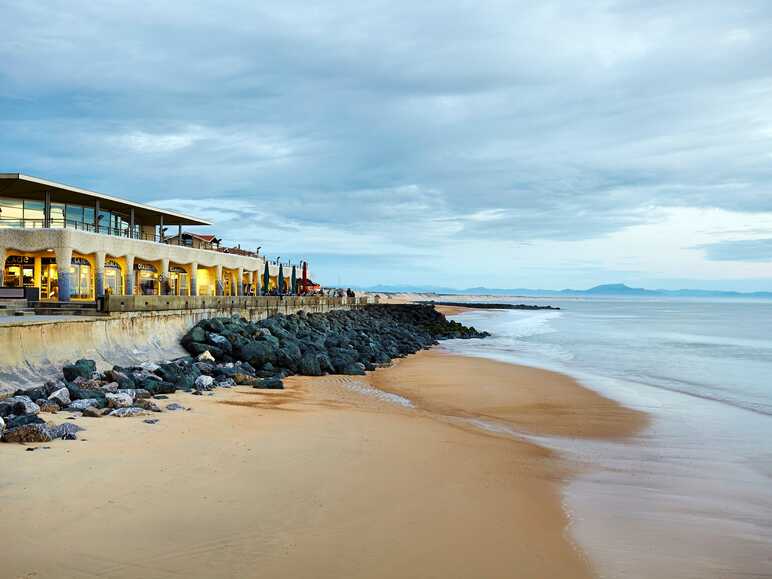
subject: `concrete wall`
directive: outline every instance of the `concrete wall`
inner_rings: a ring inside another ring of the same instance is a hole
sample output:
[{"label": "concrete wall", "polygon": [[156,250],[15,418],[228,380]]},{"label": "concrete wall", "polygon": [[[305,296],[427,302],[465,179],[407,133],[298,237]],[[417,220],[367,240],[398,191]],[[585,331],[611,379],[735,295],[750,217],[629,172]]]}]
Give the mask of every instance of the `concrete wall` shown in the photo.
[{"label": "concrete wall", "polygon": [[201,319],[218,316],[239,315],[251,320],[258,320],[279,312],[288,314],[303,310],[310,312],[324,312],[336,309],[349,309],[361,306],[366,300],[348,300],[344,298],[315,298],[264,298],[260,301],[249,303],[249,298],[219,298],[230,301],[228,305],[218,302],[214,307],[161,311],[136,311],[116,313],[103,317],[65,318],[40,320],[33,317],[0,324],[0,398],[6,397],[16,389],[39,385],[49,378],[59,376],[62,365],[83,357],[94,359],[101,370],[116,364],[127,364],[168,359],[186,355],[179,343],[180,338]]}]

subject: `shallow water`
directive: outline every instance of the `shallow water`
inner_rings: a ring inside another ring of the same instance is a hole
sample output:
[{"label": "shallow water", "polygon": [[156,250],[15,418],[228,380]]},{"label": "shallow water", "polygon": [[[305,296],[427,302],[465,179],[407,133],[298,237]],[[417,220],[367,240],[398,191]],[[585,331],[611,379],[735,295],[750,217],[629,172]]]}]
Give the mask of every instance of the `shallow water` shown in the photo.
[{"label": "shallow water", "polygon": [[653,416],[651,426],[635,438],[621,442],[582,441],[552,437],[539,441],[593,466],[567,484],[565,500],[571,517],[573,537],[588,553],[602,577],[652,578],[772,577],[772,301],[642,300],[602,300],[548,299],[540,302],[561,306],[562,311],[482,311],[463,314],[463,321],[493,333],[492,339],[444,342],[444,347],[452,351],[557,370],[573,376],[592,389]]}]

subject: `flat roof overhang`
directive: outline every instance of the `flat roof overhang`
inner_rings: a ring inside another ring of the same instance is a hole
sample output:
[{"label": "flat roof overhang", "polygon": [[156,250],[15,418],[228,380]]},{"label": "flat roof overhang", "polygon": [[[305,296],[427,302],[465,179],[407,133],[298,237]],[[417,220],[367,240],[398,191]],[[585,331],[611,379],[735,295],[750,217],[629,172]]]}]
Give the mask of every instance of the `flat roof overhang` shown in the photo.
[{"label": "flat roof overhang", "polygon": [[98,199],[102,210],[127,213],[133,208],[136,222],[148,225],[159,224],[162,216],[164,225],[184,225],[191,226],[213,224],[209,221],[179,213],[146,205],[88,190],[18,173],[0,173],[0,196],[17,197],[41,196],[47,191],[55,193],[57,202],[68,202],[84,205],[92,205]]}]

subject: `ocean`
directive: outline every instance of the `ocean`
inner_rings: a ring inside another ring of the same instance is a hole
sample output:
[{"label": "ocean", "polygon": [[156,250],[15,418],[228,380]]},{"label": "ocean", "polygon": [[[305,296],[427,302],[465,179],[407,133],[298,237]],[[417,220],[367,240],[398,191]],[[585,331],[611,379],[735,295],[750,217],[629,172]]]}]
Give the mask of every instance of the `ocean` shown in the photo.
[{"label": "ocean", "polygon": [[650,299],[544,299],[526,301],[560,307],[561,311],[484,310],[462,314],[458,320],[493,333],[491,339],[444,342],[445,350],[544,368],[569,374],[587,387],[628,406],[645,411],[653,418],[650,426],[639,435],[619,443],[543,437],[536,439],[584,466],[565,488],[564,504],[571,520],[571,537],[587,553],[601,576],[611,578],[687,578],[772,577],[772,302],[744,300]]}]

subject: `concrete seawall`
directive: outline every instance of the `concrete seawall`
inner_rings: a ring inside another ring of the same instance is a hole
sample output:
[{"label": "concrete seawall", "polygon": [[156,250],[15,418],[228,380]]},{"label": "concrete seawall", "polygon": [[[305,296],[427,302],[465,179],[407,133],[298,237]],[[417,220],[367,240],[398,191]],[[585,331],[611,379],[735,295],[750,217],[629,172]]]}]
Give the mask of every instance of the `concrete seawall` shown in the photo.
[{"label": "concrete seawall", "polygon": [[335,298],[292,298],[287,300],[253,301],[243,299],[226,308],[206,308],[182,310],[121,312],[102,317],[61,316],[44,319],[27,318],[0,323],[0,400],[16,390],[39,385],[47,379],[59,376],[62,365],[83,357],[95,360],[99,369],[148,361],[154,361],[186,355],[179,343],[180,338],[200,320],[211,317],[237,315],[254,321],[279,313],[290,314],[302,310],[309,312],[324,312],[336,309],[350,309],[363,306],[364,301]]}]

